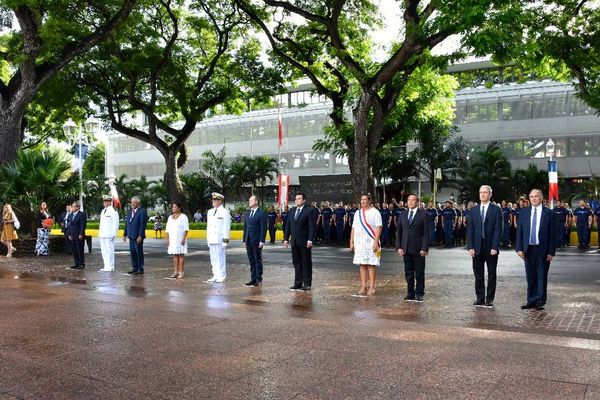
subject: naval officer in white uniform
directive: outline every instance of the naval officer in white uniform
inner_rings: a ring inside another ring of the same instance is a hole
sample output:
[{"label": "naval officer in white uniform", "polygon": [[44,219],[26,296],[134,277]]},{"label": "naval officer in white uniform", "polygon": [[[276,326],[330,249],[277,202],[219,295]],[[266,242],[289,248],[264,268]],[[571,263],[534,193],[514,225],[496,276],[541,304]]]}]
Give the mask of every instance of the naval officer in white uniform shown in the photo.
[{"label": "naval officer in white uniform", "polygon": [[107,195],[103,195],[102,197],[104,208],[100,215],[99,231],[98,235],[100,243],[104,267],[101,271],[109,272],[114,271],[114,240],[117,235],[119,227],[119,215],[112,205],[112,198]]},{"label": "naval officer in white uniform", "polygon": [[213,208],[207,212],[207,231],[206,235],[209,248],[213,276],[205,282],[214,282],[221,283],[225,281],[226,277],[226,255],[225,250],[229,243],[231,219],[230,213],[223,205],[224,197],[221,193],[212,192],[212,202]]}]

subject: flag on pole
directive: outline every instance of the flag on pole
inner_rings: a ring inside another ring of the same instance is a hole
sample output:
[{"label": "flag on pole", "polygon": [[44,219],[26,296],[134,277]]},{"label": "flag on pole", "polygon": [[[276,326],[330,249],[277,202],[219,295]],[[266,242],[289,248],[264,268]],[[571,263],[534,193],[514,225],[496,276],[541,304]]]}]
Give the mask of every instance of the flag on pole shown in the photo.
[{"label": "flag on pole", "polygon": [[[75,172],[82,168],[88,151],[88,146],[85,144],[75,144],[74,147],[74,157],[72,161],[72,171]],[[81,153],[80,155],[80,151],[81,149]]]},{"label": "flag on pole", "polygon": [[278,202],[280,211],[283,211],[288,204],[289,190],[289,185],[290,179],[289,175],[281,175],[280,173],[279,178]]},{"label": "flag on pole", "polygon": [[558,185],[557,165],[557,161],[553,160],[549,160],[548,163],[549,192],[548,200],[550,208],[554,208],[557,200],[559,200]]},{"label": "flag on pole", "polygon": [[110,184],[109,183],[111,195],[113,202],[113,207],[116,208],[122,208],[118,194],[116,187],[116,185],[114,183]]},{"label": "flag on pole", "polygon": [[281,147],[283,142],[283,137],[282,120],[279,102],[277,108],[278,116],[278,131],[279,147]]}]

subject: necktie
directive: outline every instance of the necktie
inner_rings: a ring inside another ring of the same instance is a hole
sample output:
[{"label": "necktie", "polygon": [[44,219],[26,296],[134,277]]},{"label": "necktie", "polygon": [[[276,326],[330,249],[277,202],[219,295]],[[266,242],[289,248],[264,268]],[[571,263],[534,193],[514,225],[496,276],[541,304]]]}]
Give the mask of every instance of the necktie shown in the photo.
[{"label": "necktie", "polygon": [[537,234],[536,236],[537,228],[537,208],[533,207],[534,212],[533,213],[533,218],[532,218],[530,234],[529,243],[531,245],[537,245]]},{"label": "necktie", "polygon": [[409,226],[412,222],[413,218],[413,211],[412,209],[409,213],[408,220]]},{"label": "necktie", "polygon": [[300,210],[302,209],[298,208],[297,208],[294,216],[294,220],[296,221],[300,213]]},{"label": "necktie", "polygon": [[255,210],[251,210],[250,217],[249,215],[249,220],[252,220]]},{"label": "necktie", "polygon": [[486,239],[485,238],[485,206],[482,206],[481,208],[481,212],[482,230],[482,238]]}]

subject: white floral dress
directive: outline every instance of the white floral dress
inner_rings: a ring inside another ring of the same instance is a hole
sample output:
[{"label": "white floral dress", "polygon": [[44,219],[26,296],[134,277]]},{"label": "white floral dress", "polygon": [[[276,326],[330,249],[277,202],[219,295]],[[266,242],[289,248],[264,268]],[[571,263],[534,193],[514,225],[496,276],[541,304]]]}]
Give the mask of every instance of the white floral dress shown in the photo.
[{"label": "white floral dress", "polygon": [[374,242],[374,238],[379,227],[382,227],[382,220],[381,215],[378,209],[373,207],[365,211],[362,209],[358,210],[355,214],[352,227],[354,231],[354,254],[353,263],[359,265],[369,265],[380,266],[380,254],[374,253],[372,247]]},{"label": "white floral dress", "polygon": [[176,255],[187,254],[187,239],[184,245],[180,244],[183,238],[186,231],[189,231],[189,224],[188,217],[184,214],[180,214],[178,218],[175,220],[171,214],[168,219],[166,226],[166,231],[169,236],[169,245],[167,250],[168,254]]}]

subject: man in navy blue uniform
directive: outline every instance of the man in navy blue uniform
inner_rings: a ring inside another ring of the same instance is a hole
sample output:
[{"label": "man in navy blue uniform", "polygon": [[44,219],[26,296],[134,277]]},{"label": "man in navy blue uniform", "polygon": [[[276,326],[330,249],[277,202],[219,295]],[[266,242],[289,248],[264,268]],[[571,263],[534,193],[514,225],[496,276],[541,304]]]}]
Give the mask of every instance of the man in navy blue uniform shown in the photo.
[{"label": "man in navy blue uniform", "polygon": [[282,222],[282,231],[285,232],[285,225],[287,224],[289,211],[289,207],[286,205],[284,210],[281,212],[280,213],[280,218]]},{"label": "man in navy blue uniform", "polygon": [[329,206],[329,202],[325,202],[322,208],[321,213],[321,226],[322,224],[324,243],[326,244],[330,244],[331,230],[331,226],[333,211]]},{"label": "man in navy blue uniform", "polygon": [[587,203],[583,200],[580,200],[580,205],[574,212],[575,222],[577,230],[578,242],[578,249],[589,249],[591,228],[593,220],[593,215],[591,210],[587,207]]},{"label": "man in navy blue uniform", "polygon": [[248,287],[256,287],[262,285],[263,264],[262,257],[262,250],[264,246],[266,238],[267,222],[267,215],[258,207],[259,201],[258,196],[250,196],[248,203],[250,209],[246,214],[244,221],[243,238],[243,243],[245,244],[250,265],[251,277],[249,282],[244,285]]},{"label": "man in navy blue uniform", "polygon": [[555,208],[553,210],[555,214],[556,221],[557,237],[556,236],[557,243],[557,247],[565,247],[565,241],[567,221],[568,216],[567,211],[563,206],[560,200],[557,200]]},{"label": "man in navy blue uniform", "polygon": [[334,211],[335,218],[336,238],[338,244],[343,245],[344,243],[344,230],[346,219],[346,211],[342,202],[340,202],[337,206]]},{"label": "man in navy blue uniform", "polygon": [[501,245],[504,249],[509,247],[510,233],[510,226],[511,210],[508,206],[507,200],[502,200],[501,204],[502,218],[502,230]]},{"label": "man in navy blue uniform", "polygon": [[388,246],[390,237],[390,227],[389,229],[390,224],[391,212],[389,208],[387,203],[383,203],[380,211],[382,220],[382,246]]},{"label": "man in navy blue uniform", "polygon": [[598,206],[597,206],[594,213],[595,217],[595,223],[596,229],[598,236],[598,247],[600,251],[600,205]]},{"label": "man in navy blue uniform", "polygon": [[70,268],[72,269],[84,269],[85,267],[84,249],[85,233],[87,222],[87,215],[82,211],[80,211],[80,206],[79,202],[73,202],[71,206],[71,213],[68,219],[67,228],[69,236],[69,240],[71,241],[74,260],[75,265]]},{"label": "man in navy blue uniform", "polygon": [[453,232],[456,218],[456,214],[452,206],[452,201],[446,201],[444,209],[442,211],[443,226],[444,234],[444,239],[445,247],[448,248],[453,247],[454,243],[453,236]]},{"label": "man in navy blue uniform", "polygon": [[[471,215],[467,227],[467,246],[468,252],[473,260],[473,270],[475,278],[475,284],[476,300],[472,305],[492,307],[495,296],[496,282],[496,274],[502,229],[502,211],[498,206],[490,202],[492,194],[492,188],[487,185],[482,185],[479,190],[480,204],[471,209]],[[487,293],[485,289],[485,267],[487,264],[488,278]]]},{"label": "man in navy blue uniform", "polygon": [[555,255],[556,245],[556,230],[555,213],[542,205],[543,198],[542,193],[539,189],[533,189],[528,196],[532,206],[521,209],[517,228],[515,249],[517,253],[525,262],[525,266],[527,282],[527,302],[520,308],[543,310],[547,299],[547,287],[549,266]]},{"label": "man in navy blue uniform", "polygon": [[272,205],[271,204],[267,213],[267,217],[268,229],[270,241],[271,244],[275,243],[276,231],[276,227],[277,213]]},{"label": "man in navy blue uniform", "polygon": [[141,202],[138,196],[131,197],[131,207],[126,216],[125,217],[125,225],[123,241],[126,241],[129,237],[130,256],[132,265],[132,269],[127,274],[142,275],[144,272],[144,261],[143,242],[145,238],[145,232],[148,220],[148,216],[145,210],[140,207]]},{"label": "man in navy blue uniform", "polygon": [[430,242],[429,246],[433,248],[436,244],[436,228],[438,216],[438,212],[434,206],[433,207],[433,202],[429,202],[428,205],[427,211],[429,219],[430,224],[429,227],[430,238]]}]

